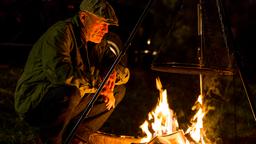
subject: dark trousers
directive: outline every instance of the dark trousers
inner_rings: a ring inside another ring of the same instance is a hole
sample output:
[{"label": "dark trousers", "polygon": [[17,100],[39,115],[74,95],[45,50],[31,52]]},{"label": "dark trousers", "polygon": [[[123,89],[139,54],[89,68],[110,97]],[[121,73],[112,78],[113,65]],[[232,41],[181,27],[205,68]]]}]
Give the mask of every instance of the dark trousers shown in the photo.
[{"label": "dark trousers", "polygon": [[[61,144],[65,139],[72,129],[77,120],[81,115],[81,113],[85,108],[93,96],[94,94],[87,95],[82,98],[81,99],[79,91],[76,87],[70,86],[63,86],[50,89],[44,97],[40,103],[37,108],[27,113],[25,119],[30,125],[39,129],[39,134],[43,143],[52,144]],[[85,140],[87,140],[90,133],[94,132],[101,128],[104,123],[115,109],[107,110],[105,104],[99,95],[97,100],[94,104],[88,115],[84,118],[78,126],[76,130],[75,135]],[[115,87],[114,91],[114,95],[116,100],[116,105],[121,102],[125,94],[125,89],[124,85],[120,85]]]}]

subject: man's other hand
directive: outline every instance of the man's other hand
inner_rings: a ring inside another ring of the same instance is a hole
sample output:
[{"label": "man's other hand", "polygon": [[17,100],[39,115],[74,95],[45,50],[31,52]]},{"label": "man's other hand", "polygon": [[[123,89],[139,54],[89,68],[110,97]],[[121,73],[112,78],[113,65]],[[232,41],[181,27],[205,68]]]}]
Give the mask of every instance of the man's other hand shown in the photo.
[{"label": "man's other hand", "polygon": [[113,93],[115,85],[116,77],[116,71],[114,71],[109,77],[109,78],[103,88],[101,92],[102,97],[103,95],[104,101],[108,110],[110,110],[110,109],[115,107],[115,100],[114,93]]}]

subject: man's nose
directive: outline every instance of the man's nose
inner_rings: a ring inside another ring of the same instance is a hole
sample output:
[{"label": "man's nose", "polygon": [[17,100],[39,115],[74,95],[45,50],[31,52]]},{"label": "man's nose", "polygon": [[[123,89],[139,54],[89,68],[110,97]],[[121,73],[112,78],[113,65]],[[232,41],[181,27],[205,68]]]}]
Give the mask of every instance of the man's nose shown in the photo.
[{"label": "man's nose", "polygon": [[104,24],[102,27],[102,31],[106,33],[108,33],[108,24]]}]

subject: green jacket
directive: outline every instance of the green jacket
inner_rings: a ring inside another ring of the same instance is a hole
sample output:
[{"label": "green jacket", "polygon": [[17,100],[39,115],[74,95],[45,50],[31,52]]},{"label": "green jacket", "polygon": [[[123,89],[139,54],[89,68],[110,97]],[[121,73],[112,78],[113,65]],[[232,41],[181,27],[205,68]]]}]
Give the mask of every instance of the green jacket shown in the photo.
[{"label": "green jacket", "polygon": [[[113,52],[113,46],[109,46],[109,37],[107,36],[102,40],[101,44],[94,45],[92,44],[87,44],[81,39],[80,24],[78,20],[78,15],[70,19],[58,22],[49,28],[34,45],[31,50],[24,68],[24,71],[17,83],[15,94],[15,109],[20,115],[24,115],[28,111],[36,107],[47,92],[49,88],[63,85],[72,84],[72,79],[79,79],[81,83],[80,84],[90,87],[97,87],[99,84],[101,79],[108,70],[116,56]],[[129,78],[129,71],[121,61],[120,64],[116,67],[118,84],[125,84]]]}]

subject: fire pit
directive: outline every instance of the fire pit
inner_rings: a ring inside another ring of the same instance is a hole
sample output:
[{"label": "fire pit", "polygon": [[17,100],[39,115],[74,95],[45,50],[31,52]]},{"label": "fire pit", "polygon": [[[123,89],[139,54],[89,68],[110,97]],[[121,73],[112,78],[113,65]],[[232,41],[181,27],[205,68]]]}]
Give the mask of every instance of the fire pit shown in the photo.
[{"label": "fire pit", "polygon": [[203,121],[202,121],[204,114],[202,107],[202,96],[199,96],[197,101],[192,109],[197,111],[191,121],[191,125],[185,132],[181,129],[179,129],[178,122],[174,111],[171,109],[169,107],[167,96],[167,91],[163,88],[159,77],[156,80],[156,86],[159,91],[159,97],[158,102],[155,108],[148,114],[148,118],[140,127],[145,135],[144,137],[140,137],[124,136],[110,134],[99,132],[95,133],[90,136],[90,142],[94,144],[100,144],[104,143],[119,144],[185,144],[197,142],[198,143],[204,143],[203,133],[202,131],[203,125]]}]

